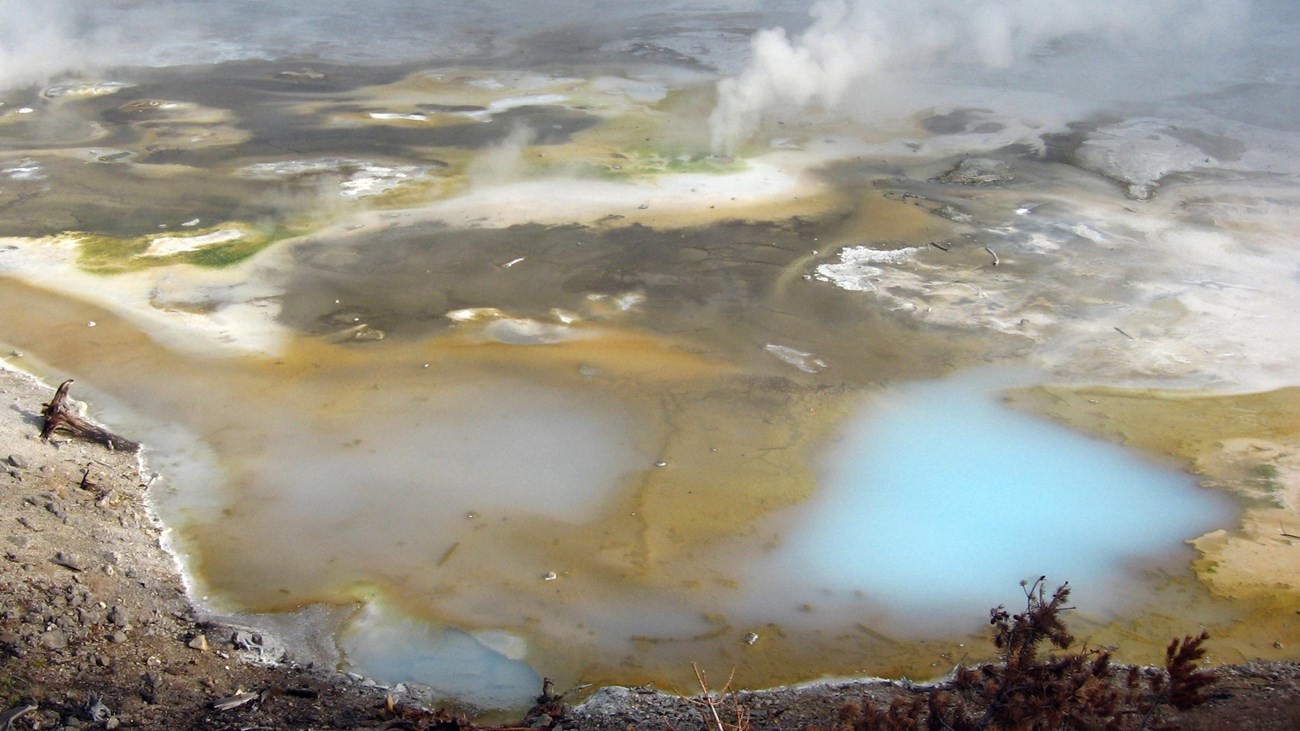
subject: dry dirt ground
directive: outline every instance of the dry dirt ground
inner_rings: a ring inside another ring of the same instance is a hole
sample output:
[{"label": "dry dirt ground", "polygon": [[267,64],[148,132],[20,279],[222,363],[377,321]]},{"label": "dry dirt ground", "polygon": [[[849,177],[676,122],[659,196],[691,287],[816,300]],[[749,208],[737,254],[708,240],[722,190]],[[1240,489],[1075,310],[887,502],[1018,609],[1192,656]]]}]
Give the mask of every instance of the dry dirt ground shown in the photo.
[{"label": "dry dirt ground", "polygon": [[[439,717],[425,711],[428,699],[401,694],[321,668],[259,662],[260,635],[199,621],[188,602],[173,561],[160,544],[160,531],[146,510],[147,481],[135,456],[59,434],[49,441],[40,439],[42,406],[53,396],[53,389],[13,371],[0,369],[0,601],[0,729],[306,729],[457,728],[461,708]],[[834,728],[844,705],[866,699],[881,703],[925,690],[881,681],[863,681],[733,695],[718,700],[719,720],[713,720],[706,703],[647,690],[612,687],[595,690],[583,703],[534,714],[517,725],[603,730],[733,728],[739,709],[749,729]],[[1189,729],[1300,729],[1300,663],[1254,663],[1220,669],[1209,703],[1180,716],[1169,716]]]}]

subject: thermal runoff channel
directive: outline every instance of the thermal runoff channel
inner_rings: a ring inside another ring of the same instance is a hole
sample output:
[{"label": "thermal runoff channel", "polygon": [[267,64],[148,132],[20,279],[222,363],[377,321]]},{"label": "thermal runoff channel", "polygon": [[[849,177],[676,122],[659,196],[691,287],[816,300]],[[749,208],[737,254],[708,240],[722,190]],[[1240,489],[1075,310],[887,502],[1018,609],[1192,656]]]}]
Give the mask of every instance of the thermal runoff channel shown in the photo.
[{"label": "thermal runoff channel", "polygon": [[692,662],[750,688],[850,675],[936,677],[984,641],[986,612],[1040,576],[1075,587],[1075,634],[1132,662],[1158,662],[1170,637],[1209,629],[1216,661],[1296,657],[1294,535],[1300,534],[1300,342],[1288,318],[1300,302],[1300,85],[1295,4],[1262,0],[875,2],[531,2],[0,2],[0,309],[4,363],[55,382],[72,377],[99,419],[146,445],[151,501],[202,614],[259,629],[295,658],[495,709],[527,706],[541,681],[693,686]]}]

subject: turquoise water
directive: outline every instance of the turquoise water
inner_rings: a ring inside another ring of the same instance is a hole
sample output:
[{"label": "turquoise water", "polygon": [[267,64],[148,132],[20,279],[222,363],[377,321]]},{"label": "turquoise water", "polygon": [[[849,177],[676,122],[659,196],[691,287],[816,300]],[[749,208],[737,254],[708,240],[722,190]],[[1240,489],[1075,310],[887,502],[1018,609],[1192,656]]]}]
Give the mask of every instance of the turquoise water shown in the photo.
[{"label": "turquoise water", "polygon": [[1091,438],[1004,406],[997,392],[1024,379],[985,369],[953,378],[898,387],[876,400],[851,424],[825,460],[824,493],[806,509],[775,558],[776,570],[798,577],[810,599],[849,596],[868,604],[893,624],[982,617],[989,607],[1015,599],[1016,583],[1046,575],[1052,585],[1069,580],[1081,607],[1103,612],[1117,608],[1131,596],[1143,568],[1185,566],[1192,553],[1182,542],[1228,523],[1233,508],[1225,497],[1199,486],[1189,474],[1146,460],[1129,449]]},{"label": "turquoise water", "polygon": [[494,631],[470,633],[453,628],[434,626],[409,618],[375,601],[362,610],[339,639],[341,649],[347,654],[349,667],[378,680],[391,683],[414,680],[432,689],[438,696],[470,700],[487,708],[505,709],[517,707],[536,694],[542,686],[542,677],[520,658],[526,651],[525,641],[506,632]]}]

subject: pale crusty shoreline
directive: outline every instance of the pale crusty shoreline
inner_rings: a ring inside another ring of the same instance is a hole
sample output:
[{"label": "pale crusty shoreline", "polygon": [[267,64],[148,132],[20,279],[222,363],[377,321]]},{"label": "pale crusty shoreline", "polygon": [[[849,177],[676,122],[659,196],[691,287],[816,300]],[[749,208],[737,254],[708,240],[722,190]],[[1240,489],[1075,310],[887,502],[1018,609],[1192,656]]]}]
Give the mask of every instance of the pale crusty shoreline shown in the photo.
[{"label": "pale crusty shoreline", "polygon": [[[40,438],[42,407],[54,390],[23,373],[0,367],[0,393],[6,405],[0,418],[0,483],[0,510],[6,522],[0,581],[0,713],[29,705],[37,707],[14,722],[13,728],[64,728],[92,721],[90,707],[98,697],[104,706],[96,726],[167,729],[249,727],[249,710],[217,711],[212,704],[243,693],[279,689],[259,713],[275,714],[275,727],[363,728],[384,702],[384,691],[348,681],[345,677],[284,663],[257,663],[235,644],[236,629],[199,622],[187,598],[174,562],[161,543],[162,531],[149,514],[144,498],[147,487],[137,454],[113,452],[101,446],[59,435],[47,442]],[[247,634],[240,643],[256,647],[255,638]]]}]

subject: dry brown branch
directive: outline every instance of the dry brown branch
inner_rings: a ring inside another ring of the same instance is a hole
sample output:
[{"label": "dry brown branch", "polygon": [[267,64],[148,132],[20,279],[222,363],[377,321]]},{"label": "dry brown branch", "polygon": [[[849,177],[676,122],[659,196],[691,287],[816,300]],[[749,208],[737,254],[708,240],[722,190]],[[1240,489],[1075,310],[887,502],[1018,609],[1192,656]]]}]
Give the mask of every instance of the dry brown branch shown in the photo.
[{"label": "dry brown branch", "polygon": [[43,439],[48,440],[56,430],[61,430],[74,436],[102,444],[111,450],[133,452],[140,450],[140,444],[112,433],[78,416],[69,405],[68,391],[74,380],[70,379],[59,385],[53,398],[43,409],[44,422],[41,435]]},{"label": "dry brown branch", "polygon": [[[752,727],[747,709],[736,698],[730,689],[734,678],[734,668],[722,690],[716,693],[709,689],[705,674],[696,663],[691,663],[702,692],[700,700],[692,699],[692,703],[701,707],[701,715],[706,727],[713,731],[751,731]],[[719,709],[726,711],[725,702],[730,702],[732,712],[735,716],[735,722],[724,721]]]}]

